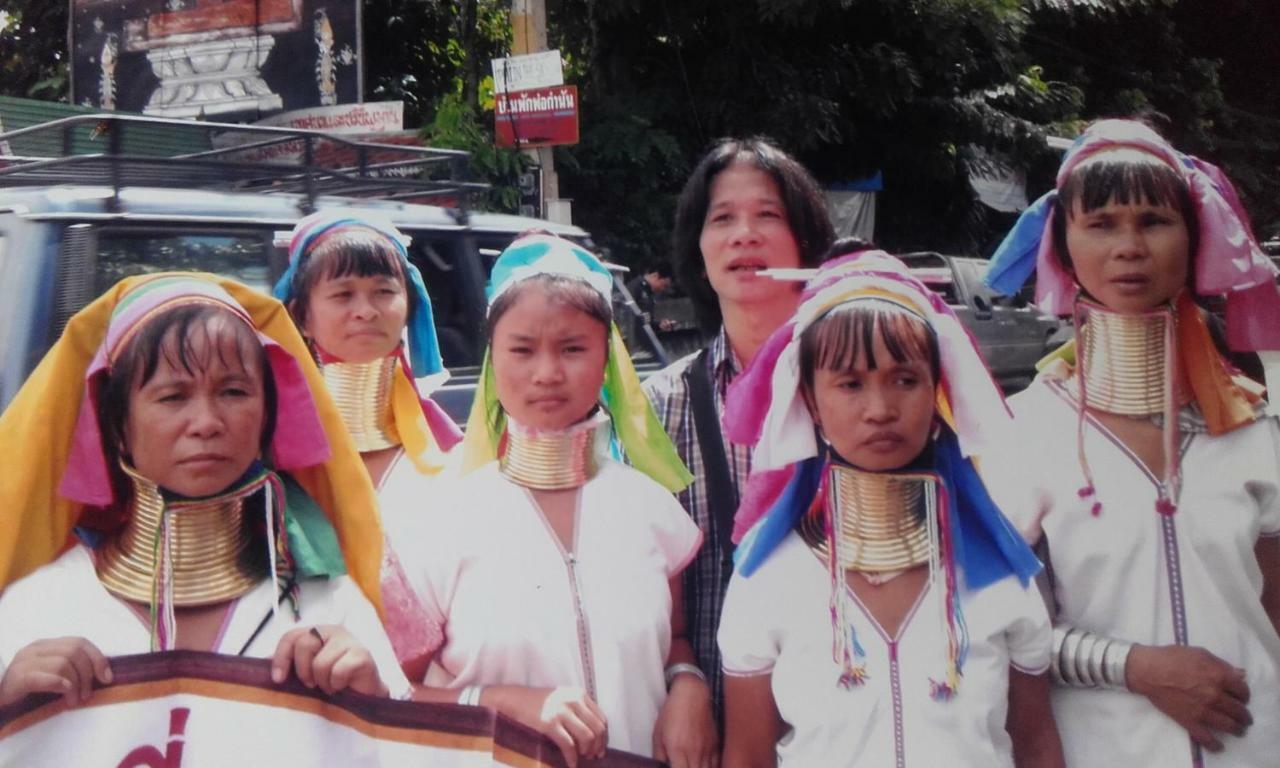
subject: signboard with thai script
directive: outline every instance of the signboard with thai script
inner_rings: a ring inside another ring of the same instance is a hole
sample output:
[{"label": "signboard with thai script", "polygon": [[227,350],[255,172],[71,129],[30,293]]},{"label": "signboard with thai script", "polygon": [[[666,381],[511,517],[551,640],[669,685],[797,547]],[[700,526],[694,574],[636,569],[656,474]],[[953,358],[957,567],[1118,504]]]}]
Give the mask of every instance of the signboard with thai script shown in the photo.
[{"label": "signboard with thai script", "polygon": [[569,85],[525,90],[495,95],[495,139],[498,146],[523,148],[575,144],[579,141],[578,95],[576,86]]},{"label": "signboard with thai script", "polygon": [[[421,141],[413,131],[403,132],[403,101],[388,101],[320,107],[285,112],[256,121],[253,125],[320,131],[332,135],[345,135],[382,143],[422,145]],[[287,141],[237,152],[232,159],[244,162],[259,162],[297,164],[302,160],[304,149],[302,141]],[[262,142],[263,136],[232,131],[217,134],[212,140],[216,148],[230,148],[241,144]],[[322,142],[316,146],[326,145],[329,153],[343,150]],[[353,165],[356,161],[353,155],[340,165]],[[323,164],[318,157],[315,162]]]},{"label": "signboard with thai script", "polygon": [[333,134],[380,134],[400,131],[404,128],[402,100],[316,107],[279,113],[256,121],[255,125],[282,127],[305,130],[315,130]]},{"label": "signboard with thai script", "polygon": [[75,104],[111,110],[134,111],[165,117],[204,117],[223,121],[250,120],[280,110],[360,102],[362,45],[359,36],[360,0],[70,0],[71,101]]},{"label": "signboard with thai script", "polygon": [[495,93],[501,93],[560,85],[564,84],[562,60],[559,50],[552,50],[514,56],[491,60]]},{"label": "signboard with thai script", "polygon": [[[393,766],[552,768],[565,765],[557,747],[540,734],[486,708],[396,701],[347,693],[329,697],[294,680],[278,685],[269,682],[269,661],[181,651],[112,658],[113,685],[97,687],[88,703],[69,709],[60,697],[40,694],[0,710],[0,767],[31,768],[90,766],[112,768],[199,768],[206,766],[340,766],[358,768]],[[595,765],[613,768],[653,768],[656,762],[626,753],[612,751]]]}]

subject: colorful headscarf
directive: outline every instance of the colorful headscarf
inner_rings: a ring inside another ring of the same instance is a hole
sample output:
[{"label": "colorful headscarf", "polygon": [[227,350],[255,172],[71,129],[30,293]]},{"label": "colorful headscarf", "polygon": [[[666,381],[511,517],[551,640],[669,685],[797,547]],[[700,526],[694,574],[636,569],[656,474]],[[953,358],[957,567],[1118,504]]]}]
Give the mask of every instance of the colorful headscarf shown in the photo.
[{"label": "colorful headscarf", "polygon": [[[351,231],[370,232],[384,239],[398,256],[410,292],[410,303],[407,324],[407,361],[403,353],[394,377],[391,399],[392,417],[407,454],[421,473],[428,474],[438,472],[444,465],[443,455],[461,440],[461,431],[439,405],[420,392],[433,390],[449,378],[440,354],[430,298],[420,272],[409,260],[406,244],[408,240],[389,220],[364,212],[357,216],[345,211],[320,211],[304,218],[294,227],[289,246],[289,267],[274,287],[274,296],[287,304],[296,299],[297,276],[316,247],[329,237]],[[421,379],[421,386],[415,385],[413,379]]]},{"label": "colorful headscarf", "polygon": [[[924,321],[935,335],[940,356],[935,408],[942,421],[932,442],[931,465],[921,470],[935,480],[937,504],[927,518],[931,538],[930,579],[940,579],[938,601],[947,635],[946,673],[938,680],[930,678],[930,696],[939,702],[951,699],[957,692],[970,645],[960,597],[961,576],[966,587],[974,592],[1013,574],[1026,586],[1041,567],[1032,551],[992,501],[971,460],[1006,437],[1013,421],[970,336],[941,297],[928,290],[900,261],[881,251],[867,250],[829,262],[815,272],[806,285],[797,314],[770,337],[743,374],[729,386],[723,421],[729,440],[754,446],[753,467],[735,519],[735,568],[749,578],[806,516],[824,508],[831,450],[818,444],[815,425],[802,391],[799,351],[803,332],[833,310],[859,302],[895,305]],[[865,654],[851,622],[835,545],[829,554],[833,656],[841,666],[840,687],[859,686],[867,677]]]},{"label": "colorful headscarf", "polygon": [[305,345],[282,304],[231,280],[204,273],[163,273],[125,279],[76,315],[0,417],[0,445],[10,446],[10,459],[0,484],[0,502],[8,519],[0,528],[0,588],[56,558],[71,542],[72,528],[86,521],[109,526],[114,498],[97,415],[98,390],[118,351],[147,320],[170,308],[200,303],[228,310],[254,328],[265,348],[278,395],[271,458],[275,469],[287,470],[319,506],[336,529],[348,572],[376,607],[380,608],[379,577],[382,541],[372,486]]},{"label": "colorful headscarf", "polygon": [[762,564],[816,499],[821,472],[813,468],[823,453],[816,437],[813,419],[803,397],[799,359],[800,337],[809,326],[840,305],[867,299],[892,302],[923,318],[936,335],[941,360],[936,407],[945,424],[934,444],[935,469],[948,495],[955,534],[955,551],[969,588],[978,589],[1013,573],[1026,583],[1041,567],[1024,542],[992,502],[972,463],[973,457],[986,455],[1009,438],[1013,418],[969,334],[945,301],[910,274],[904,264],[883,251],[870,250],[831,261],[816,271],[806,285],[796,315],[768,339],[746,370],[729,386],[723,422],[729,440],[754,447],[752,472],[735,518],[734,540],[741,542],[735,554],[738,569],[747,576]]},{"label": "colorful headscarf", "polygon": [[[1057,175],[1056,187],[1027,208],[993,255],[984,279],[988,286],[1005,296],[1015,294],[1035,271],[1037,303],[1042,311],[1059,316],[1073,315],[1078,289],[1073,277],[1064,267],[1052,235],[1053,215],[1065,215],[1057,204],[1058,191],[1080,164],[1102,152],[1124,148],[1145,152],[1179,173],[1187,185],[1196,212],[1199,234],[1198,251],[1192,255],[1196,293],[1207,296],[1225,296],[1225,314],[1228,346],[1238,351],[1258,351],[1267,369],[1268,382],[1274,389],[1278,373],[1275,351],[1280,350],[1280,291],[1276,288],[1277,268],[1262,250],[1252,232],[1247,215],[1230,180],[1217,167],[1198,158],[1178,152],[1150,127],[1136,121],[1109,119],[1092,123],[1067,151]],[[1184,357],[1194,358],[1183,366],[1211,432],[1218,434],[1251,422],[1256,417],[1252,404],[1257,398],[1246,383],[1235,381],[1215,347],[1202,314],[1179,309],[1177,346]]]},{"label": "colorful headscarf", "polygon": [[[629,463],[674,493],[685,488],[693,479],[681,461],[642,388],[617,325],[611,323],[602,400],[611,418],[613,430]],[[593,254],[569,241],[548,234],[531,234],[517,239],[501,254],[492,271],[488,292],[490,307],[497,297],[520,281],[542,274],[560,275],[584,281],[611,303],[612,277],[608,270]],[[504,412],[498,400],[490,354],[487,350],[468,422],[464,444],[463,472],[468,472],[496,459],[506,423]]]}]

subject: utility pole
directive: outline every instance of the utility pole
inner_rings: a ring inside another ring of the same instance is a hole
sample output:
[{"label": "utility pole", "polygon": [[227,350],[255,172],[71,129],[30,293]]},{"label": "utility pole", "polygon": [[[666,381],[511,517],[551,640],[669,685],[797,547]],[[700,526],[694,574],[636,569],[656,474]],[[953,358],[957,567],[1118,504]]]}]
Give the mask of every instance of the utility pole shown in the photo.
[{"label": "utility pole", "polygon": [[[547,50],[546,0],[512,0],[510,17],[512,29],[512,55],[528,54]],[[559,201],[558,179],[555,170],[552,146],[522,150],[541,166],[541,190],[545,216],[550,213],[551,201]]]}]

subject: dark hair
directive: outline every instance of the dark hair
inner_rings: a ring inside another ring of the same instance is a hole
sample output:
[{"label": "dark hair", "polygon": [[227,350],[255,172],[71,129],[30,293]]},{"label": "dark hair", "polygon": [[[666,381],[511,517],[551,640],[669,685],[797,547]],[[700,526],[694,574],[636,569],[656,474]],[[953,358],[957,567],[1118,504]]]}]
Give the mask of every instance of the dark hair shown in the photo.
[{"label": "dark hair", "polygon": [[583,280],[565,275],[551,274],[539,274],[520,281],[502,292],[489,307],[485,330],[487,343],[492,344],[495,329],[500,319],[530,287],[536,285],[545,290],[553,303],[560,303],[585,313],[602,324],[607,339],[612,319],[612,308],[610,302],[594,288]]},{"label": "dark hair", "polygon": [[822,261],[826,262],[843,256],[878,248],[873,242],[854,236],[848,236],[836,240],[823,255]]},{"label": "dark hair", "polygon": [[291,286],[289,308],[296,324],[300,329],[306,325],[311,291],[321,279],[336,279],[351,276],[361,277],[386,276],[398,279],[407,292],[407,279],[397,250],[384,234],[367,228],[350,228],[329,235],[323,234],[318,236],[310,251],[300,257],[304,260],[294,275]]},{"label": "dark hair", "polygon": [[673,274],[672,265],[667,261],[656,261],[649,264],[641,270],[640,274],[643,275],[654,273],[663,278],[672,278]]},{"label": "dark hair", "polygon": [[125,345],[102,384],[98,396],[97,414],[102,433],[103,447],[118,488],[125,487],[123,475],[115,467],[125,446],[125,426],[128,420],[130,395],[154,376],[162,358],[171,366],[193,374],[206,369],[210,361],[207,355],[216,353],[223,365],[231,365],[220,346],[207,345],[205,359],[196,353],[193,342],[194,334],[208,334],[207,323],[216,317],[228,320],[236,339],[236,364],[246,368],[245,353],[254,355],[263,376],[265,417],[261,438],[262,456],[267,456],[275,427],[276,401],[277,396],[266,351],[246,324],[226,310],[207,304],[181,306],[164,312],[148,320]]},{"label": "dark hair", "polygon": [[835,236],[824,195],[814,178],[798,161],[762,136],[743,139],[721,139],[702,157],[687,181],[678,201],[673,231],[671,260],[676,278],[685,292],[691,297],[699,322],[706,331],[713,331],[721,325],[722,318],[717,297],[706,276],[700,240],[710,201],[711,188],[716,176],[735,162],[746,162],[770,175],[778,186],[785,207],[790,228],[798,244],[802,266],[816,266]]},{"label": "dark hair", "polygon": [[[1087,159],[1073,169],[1058,192],[1052,219],[1053,244],[1061,264],[1071,274],[1074,270],[1067,244],[1067,222],[1075,213],[1077,202],[1084,214],[1103,207],[1113,201],[1119,204],[1140,203],[1169,206],[1180,212],[1188,232],[1188,259],[1193,259],[1198,249],[1199,237],[1198,217],[1187,183],[1179,173],[1157,157],[1133,150],[1116,157],[1110,151]],[[1194,269],[1188,269],[1189,286],[1194,290]]]},{"label": "dark hair", "polygon": [[937,340],[933,330],[925,320],[911,311],[884,300],[854,301],[835,308],[817,320],[802,332],[800,340],[799,361],[802,391],[808,402],[812,402],[814,372],[819,369],[841,372],[851,370],[861,357],[869,370],[876,370],[878,363],[873,353],[874,341],[873,333],[877,333],[895,363],[902,363],[911,360],[926,360],[935,386],[940,379],[940,354]]}]

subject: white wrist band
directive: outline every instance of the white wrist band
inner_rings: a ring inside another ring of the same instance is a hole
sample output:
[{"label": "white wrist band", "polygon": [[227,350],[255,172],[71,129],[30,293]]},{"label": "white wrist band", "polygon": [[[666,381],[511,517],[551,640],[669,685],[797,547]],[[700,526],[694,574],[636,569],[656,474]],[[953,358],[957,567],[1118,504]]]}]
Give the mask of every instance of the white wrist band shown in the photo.
[{"label": "white wrist band", "polygon": [[664,674],[667,688],[669,689],[677,676],[683,674],[689,674],[696,677],[705,683],[707,682],[707,677],[699,667],[694,664],[688,663],[675,663],[667,667]]},{"label": "white wrist band", "polygon": [[484,687],[477,685],[471,685],[463,688],[458,696],[457,703],[466,706],[479,706],[482,692]]}]

